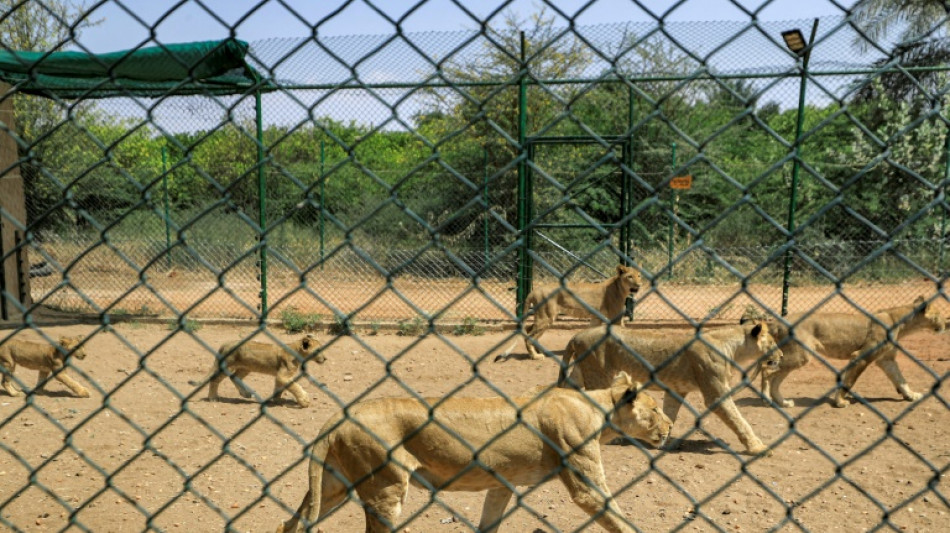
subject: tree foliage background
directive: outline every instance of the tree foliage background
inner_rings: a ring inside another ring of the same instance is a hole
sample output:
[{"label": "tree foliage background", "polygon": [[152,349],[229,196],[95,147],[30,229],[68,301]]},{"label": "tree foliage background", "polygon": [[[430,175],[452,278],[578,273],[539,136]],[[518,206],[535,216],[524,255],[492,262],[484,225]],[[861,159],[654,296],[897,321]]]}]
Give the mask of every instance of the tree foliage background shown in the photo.
[{"label": "tree foliage background", "polygon": [[[410,248],[428,243],[435,232],[458,250],[483,248],[487,237],[515,224],[519,60],[507,51],[520,49],[520,30],[525,29],[528,64],[528,131],[530,136],[583,136],[595,142],[539,148],[534,164],[536,202],[544,223],[576,224],[587,219],[610,225],[624,218],[619,201],[621,147],[600,137],[617,136],[629,139],[639,215],[633,219],[635,245],[641,249],[664,248],[673,214],[681,220],[673,229],[679,249],[699,240],[715,248],[782,245],[787,240],[780,227],[787,216],[797,110],[781,102],[762,100],[761,84],[754,80],[691,78],[683,51],[636,40],[635,34],[616,46],[629,52],[603,77],[576,83],[544,83],[549,80],[589,77],[590,52],[554,39],[561,28],[548,12],[542,10],[525,20],[509,14],[501,26],[488,28],[494,45],[472,63],[445,63],[445,72],[474,85],[426,91],[425,103],[404,128],[319,117],[302,124],[266,123],[264,142],[268,158],[267,217],[277,225],[270,238],[292,235],[314,238],[319,224],[327,226],[331,240],[348,235],[367,247]],[[55,234],[110,231],[114,237],[159,238],[166,189],[175,228],[217,228],[225,239],[252,241],[258,213],[254,128],[250,118],[232,120],[228,109],[221,109],[221,128],[169,133],[146,121],[118,117],[94,103],[72,104],[19,96],[15,106],[25,149],[30,216],[37,229]],[[946,74],[927,72],[925,85],[908,73],[860,79],[845,99],[806,106],[802,154],[805,162],[796,217],[805,223],[799,241],[832,242],[943,238],[944,225],[938,210],[926,211],[946,176],[946,123],[940,114],[946,103]],[[9,49],[60,49],[84,25],[83,6],[53,1],[42,5],[4,2],[13,15],[0,23],[0,34]],[[889,3],[870,3],[855,13],[874,36],[889,30],[886,21],[902,13]],[[594,237],[582,231],[553,231],[557,241],[567,248],[582,248]],[[929,5],[922,12],[932,21],[901,28],[939,37],[939,12]],[[671,176],[693,174],[692,190],[675,194],[665,186]],[[640,82],[616,81],[625,72],[661,71],[667,77]],[[931,59],[944,52],[931,39]]]}]

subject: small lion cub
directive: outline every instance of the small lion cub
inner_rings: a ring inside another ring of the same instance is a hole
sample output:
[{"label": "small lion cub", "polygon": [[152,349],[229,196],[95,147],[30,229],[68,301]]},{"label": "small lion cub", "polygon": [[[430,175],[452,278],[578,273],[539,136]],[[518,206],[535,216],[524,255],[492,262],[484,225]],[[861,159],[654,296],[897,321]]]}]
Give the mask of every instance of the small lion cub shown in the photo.
[{"label": "small lion cub", "polygon": [[[243,398],[251,398],[253,393],[244,382],[247,376],[253,372],[275,376],[274,400],[279,399],[285,389],[291,393],[299,407],[304,408],[310,406],[310,398],[297,382],[303,363],[310,360],[311,354],[318,348],[318,342],[313,335],[308,334],[287,346],[296,354],[289,352],[281,346],[267,343],[237,341],[224,344],[219,349],[219,355],[212,368],[202,381],[188,381],[192,386],[199,386],[209,382],[208,400],[214,401],[219,398],[218,387],[225,377],[229,377]],[[321,365],[327,360],[321,351],[317,351],[312,358]]]},{"label": "small lion cub", "polygon": [[12,396],[21,396],[25,393],[14,383],[13,374],[18,364],[26,368],[39,371],[37,384],[33,392],[41,391],[51,374],[59,381],[68,387],[76,396],[85,398],[90,396],[89,391],[65,373],[66,358],[72,356],[82,360],[86,355],[84,348],[81,344],[81,337],[64,337],[59,338],[59,347],[47,343],[22,340],[8,340],[0,346],[0,371],[3,375],[2,380],[2,388]]}]

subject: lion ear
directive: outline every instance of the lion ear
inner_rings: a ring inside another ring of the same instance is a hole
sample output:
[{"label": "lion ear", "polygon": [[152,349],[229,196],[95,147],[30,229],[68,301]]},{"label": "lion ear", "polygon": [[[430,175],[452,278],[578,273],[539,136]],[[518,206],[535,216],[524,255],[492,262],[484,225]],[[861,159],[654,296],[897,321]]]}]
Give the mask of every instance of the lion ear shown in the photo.
[{"label": "lion ear", "polygon": [[914,306],[918,306],[922,305],[925,301],[925,300],[924,296],[920,295],[914,301]]},{"label": "lion ear", "polygon": [[622,371],[615,376],[612,385],[612,392],[611,396],[615,405],[622,405],[628,403],[632,403],[635,399],[640,388],[640,384],[633,381],[626,372]]},{"label": "lion ear", "polygon": [[760,323],[756,323],[756,325],[752,328],[751,332],[750,332],[753,337],[758,338],[762,332],[762,324]]},{"label": "lion ear", "polygon": [[617,269],[616,269],[618,274],[622,274],[624,273],[626,269],[625,265],[621,264],[618,264]]},{"label": "lion ear", "polygon": [[628,388],[635,383],[630,376],[624,371],[619,371],[615,376],[612,383],[611,388],[623,387]]},{"label": "lion ear", "polygon": [[633,387],[624,392],[620,399],[617,403],[617,405],[633,404],[638,396],[639,388]]}]

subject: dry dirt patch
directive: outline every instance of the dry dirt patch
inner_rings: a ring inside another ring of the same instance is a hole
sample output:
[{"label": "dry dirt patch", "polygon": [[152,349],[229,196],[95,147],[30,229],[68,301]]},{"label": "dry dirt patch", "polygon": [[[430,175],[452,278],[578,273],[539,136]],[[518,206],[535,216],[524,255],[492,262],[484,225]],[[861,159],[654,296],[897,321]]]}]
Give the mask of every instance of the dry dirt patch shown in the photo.
[{"label": "dry dirt patch", "polygon": [[[169,332],[165,327],[122,324],[91,337],[85,359],[69,371],[81,381],[91,382],[92,398],[73,398],[60,383],[49,383],[47,392],[19,399],[0,394],[0,517],[8,528],[34,531],[61,530],[72,520],[94,531],[173,530],[271,531],[298,504],[306,489],[304,449],[338,405],[361,398],[416,393],[430,396],[511,394],[554,381],[559,367],[555,360],[490,362],[511,340],[511,333],[417,338],[391,335],[321,336],[328,359],[325,365],[308,364],[311,380],[303,385],[314,401],[309,409],[297,409],[289,400],[267,407],[242,399],[230,383],[221,384],[224,401],[212,403],[186,382],[203,376],[213,358],[208,348],[254,331],[251,327],[206,326],[191,334]],[[643,531],[667,531],[687,520],[686,530],[762,531],[782,523],[792,505],[792,517],[810,530],[862,531],[880,523],[885,512],[894,526],[905,531],[932,531],[945,527],[950,517],[938,479],[950,462],[950,413],[947,409],[950,337],[923,333],[908,337],[904,345],[920,362],[901,356],[897,359],[913,388],[937,394],[913,405],[902,401],[878,368],[863,375],[856,390],[871,402],[841,410],[832,408],[827,398],[836,381],[832,370],[815,362],[790,377],[783,390],[798,406],[785,411],[764,406],[752,388],[737,393],[739,407],[762,439],[776,446],[774,457],[752,461],[729,451],[742,448],[735,436],[716,419],[682,412],[673,433],[686,438],[680,449],[669,452],[635,446],[605,446],[608,482],[631,521]],[[462,532],[478,520],[483,494],[444,493],[431,500],[427,493],[412,488],[403,517],[410,531]],[[575,530],[588,522],[557,481],[527,492],[504,525],[506,531]],[[324,531],[355,531],[363,528],[362,510],[350,502],[328,519]],[[562,347],[575,331],[553,329],[544,340],[547,346]],[[248,378],[252,387],[264,396],[272,389],[273,379],[259,375]],[[49,327],[48,335],[92,333],[90,326]],[[20,368],[18,377],[32,386],[36,373]],[[703,406],[698,394],[688,398],[701,413]],[[781,530],[798,530],[789,523]]]}]

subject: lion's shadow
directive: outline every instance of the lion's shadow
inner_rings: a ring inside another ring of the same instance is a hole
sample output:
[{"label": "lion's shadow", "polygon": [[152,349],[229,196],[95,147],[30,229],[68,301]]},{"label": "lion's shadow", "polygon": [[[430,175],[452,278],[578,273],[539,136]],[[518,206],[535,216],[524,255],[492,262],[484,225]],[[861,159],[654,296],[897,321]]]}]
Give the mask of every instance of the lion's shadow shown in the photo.
[{"label": "lion's shadow", "polygon": [[[833,399],[831,395],[814,398],[801,397],[789,398],[795,402],[794,408],[810,408],[819,406],[823,404],[832,405]],[[747,397],[734,400],[737,407],[769,407],[782,408],[775,403],[766,403],[761,397]],[[889,397],[862,397],[862,401],[869,404],[884,403],[899,403],[905,401],[901,398]],[[862,402],[853,398],[849,401],[853,405],[860,405]]]},{"label": "lion's shadow", "polygon": [[[736,398],[734,402],[737,407],[773,407],[780,408],[780,406],[772,402],[768,402],[760,396]],[[828,398],[822,397],[816,398],[796,397],[794,398],[787,398],[795,401],[795,407],[802,407],[804,408],[816,406],[831,400]]]},{"label": "lion's shadow", "polygon": [[211,403],[218,403],[234,405],[255,404],[259,404],[263,403],[270,407],[286,407],[284,406],[297,407],[296,401],[292,399],[286,398],[275,399],[271,398],[263,398],[262,402],[254,398],[232,397],[218,397],[217,399],[201,398],[196,401]]},{"label": "lion's shadow", "polygon": [[[49,390],[45,389],[39,390],[32,389],[34,390],[27,390],[23,391],[26,396],[37,396],[55,398],[85,399],[85,398],[78,396],[70,390]],[[3,395],[9,397],[13,397],[4,392]],[[25,396],[17,396],[14,398],[22,398]]]},{"label": "lion's shadow", "polygon": [[[526,361],[532,360],[530,356],[527,352],[522,353],[512,353],[506,356],[503,354],[496,355],[492,362],[505,362],[509,360]],[[538,360],[552,359],[559,360],[563,360],[563,357],[566,350],[560,350],[558,351],[542,351],[543,358]]]}]

